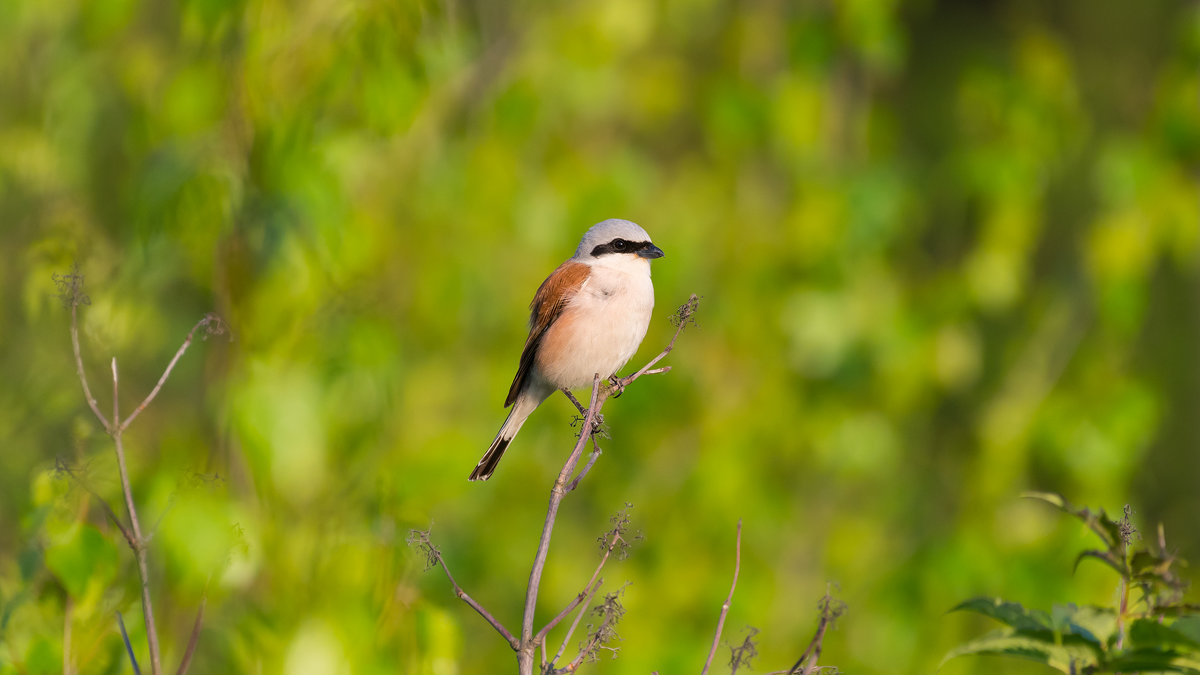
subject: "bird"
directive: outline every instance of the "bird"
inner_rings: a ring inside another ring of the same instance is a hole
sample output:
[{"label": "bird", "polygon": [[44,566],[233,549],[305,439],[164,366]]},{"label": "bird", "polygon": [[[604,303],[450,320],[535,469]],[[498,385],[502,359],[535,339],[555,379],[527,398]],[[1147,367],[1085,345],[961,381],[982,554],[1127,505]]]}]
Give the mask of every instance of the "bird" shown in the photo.
[{"label": "bird", "polygon": [[573,256],[555,269],[540,285],[530,305],[529,331],[504,406],[512,409],[491,444],[470,475],[470,481],[485,481],[491,477],[500,459],[530,414],[556,390],[567,390],[591,386],[595,377],[610,378],[633,357],[647,331],[655,300],[649,262],[665,255],[642,227],[628,220],[608,219],[591,226],[583,236]]}]

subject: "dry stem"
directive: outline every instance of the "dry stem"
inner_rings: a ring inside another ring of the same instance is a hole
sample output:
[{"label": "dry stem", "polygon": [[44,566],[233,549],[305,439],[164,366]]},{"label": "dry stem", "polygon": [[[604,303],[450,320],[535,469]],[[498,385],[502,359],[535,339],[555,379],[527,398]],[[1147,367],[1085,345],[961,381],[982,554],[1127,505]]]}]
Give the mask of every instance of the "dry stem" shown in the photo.
[{"label": "dry stem", "polygon": [[453,588],[456,595],[470,606],[498,632],[514,650],[518,649],[520,644],[510,631],[505,627],[485,608],[472,598],[458,585],[445,562],[440,550],[433,544],[428,530],[411,530],[408,541],[425,552],[429,568],[435,565],[440,566]]},{"label": "dry stem", "polygon": [[207,600],[206,595],[201,601],[185,653],[178,669],[176,675],[186,675],[191,663],[198,640],[202,625],[203,618]]},{"label": "dry stem", "polygon": [[718,647],[726,618],[731,605],[740,569],[740,558],[742,523],[740,519],[738,520],[735,550],[735,564],[732,582],[728,595],[721,609],[716,629],[709,653],[700,675],[706,675],[708,672]]},{"label": "dry stem", "polygon": [[[560,658],[586,610],[593,596],[603,582],[599,575],[613,551],[622,540],[619,523],[614,529],[600,561],[592,576],[581,592],[553,619],[535,636],[535,641],[544,644],[546,635],[551,630],[575,608],[582,605],[580,611],[565,634],[558,650],[549,663],[555,663]],[[546,665],[545,658],[542,666]]]},{"label": "dry stem", "polygon": [[832,591],[828,590],[819,603],[820,615],[818,626],[811,641],[797,662],[786,673],[790,675],[811,675],[819,670],[818,662],[820,657],[824,638],[827,630],[845,610],[845,605],[841,601],[835,600]]},{"label": "dry stem", "polygon": [[[149,585],[149,567],[147,557],[147,539],[143,536],[129,478],[122,435],[133,420],[153,401],[200,328],[205,327],[206,335],[226,332],[224,322],[214,314],[205,315],[191,330],[152,390],[127,419],[121,420],[119,409],[119,372],[116,358],[111,359],[112,389],[112,419],[105,418],[92,394],[84,369],[78,334],[78,305],[90,303],[82,291],[83,277],[76,268],[71,274],[54,277],[60,286],[64,302],[68,303],[71,311],[71,338],[77,373],[89,406],[108,434],[113,438],[123,494],[131,526],[127,529],[104,499],[100,498],[68,468],[67,473],[89,492],[98,498],[109,516],[117,525],[136,557],[141,585],[141,597],[150,657],[150,667],[153,675],[161,675],[160,648]],[[203,616],[203,602],[179,673],[185,673],[192,656]],[[135,672],[139,672],[123,621],[118,613],[121,629]]]}]

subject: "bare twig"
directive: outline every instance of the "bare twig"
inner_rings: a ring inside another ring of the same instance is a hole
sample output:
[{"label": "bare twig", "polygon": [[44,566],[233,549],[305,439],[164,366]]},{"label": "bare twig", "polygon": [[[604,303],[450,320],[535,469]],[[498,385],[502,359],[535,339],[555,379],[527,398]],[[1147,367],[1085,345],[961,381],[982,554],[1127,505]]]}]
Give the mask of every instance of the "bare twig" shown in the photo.
[{"label": "bare twig", "polygon": [[206,329],[204,337],[226,333],[227,327],[223,321],[217,314],[209,313],[199,320],[193,327],[169,363],[155,386],[147,396],[119,426],[118,431],[124,431],[154,399],[162,388],[177,363],[191,344],[197,331],[202,328]]},{"label": "bare twig", "polygon": [[515,651],[520,645],[519,641],[488,611],[466,593],[457,583],[449,570],[439,549],[433,544],[428,530],[418,530],[414,529],[409,532],[408,543],[421,549],[426,555],[427,567],[440,566],[451,584],[457,597],[463,600],[493,627],[509,644]]},{"label": "bare twig", "polygon": [[834,598],[831,590],[827,588],[826,593],[819,602],[820,617],[818,626],[811,641],[797,662],[787,671],[788,675],[811,675],[819,670],[818,663],[821,653],[824,636],[827,630],[844,612],[846,607],[844,603]]},{"label": "bare twig", "polygon": [[623,616],[625,611],[619,600],[624,591],[625,586],[621,586],[617,591],[607,594],[604,601],[593,609],[593,613],[598,614],[601,618],[600,624],[590,631],[587,639],[576,658],[564,668],[553,672],[560,673],[574,673],[585,660],[593,661],[597,660],[596,652],[603,648],[612,651],[615,656],[618,649],[614,647],[604,647],[605,643],[620,639],[614,627]]},{"label": "bare twig", "polygon": [[[149,570],[147,558],[147,549],[141,533],[140,523],[134,503],[126,465],[122,434],[119,430],[113,436],[117,455],[119,472],[131,524],[134,539],[137,544],[135,551],[141,583],[141,591],[143,610],[150,653],[150,665],[152,675],[159,675],[161,671],[158,637],[154,619],[153,608],[149,585]],[[113,361],[114,385],[114,399],[115,401],[117,376],[115,357]],[[114,422],[120,418],[114,417]],[[118,428],[115,423],[113,428]]]},{"label": "bare twig", "polygon": [[[532,675],[534,651],[537,645],[534,639],[533,626],[535,615],[536,601],[557,513],[563,497],[567,493],[566,484],[590,437],[590,433],[581,433],[572,452],[560,472],[553,485],[546,517],[528,583],[524,609],[520,646],[518,653],[520,672],[524,675]],[[585,432],[591,429],[603,401],[600,391],[600,377],[598,373],[594,377],[591,399],[583,424]]]},{"label": "bare twig", "polygon": [[726,618],[731,605],[740,569],[740,550],[742,526],[742,520],[738,520],[735,550],[735,564],[732,583],[727,597],[721,609],[714,636],[707,659],[700,675],[705,675],[709,670],[718,647]]},{"label": "bare twig", "polygon": [[577,629],[583,617],[587,612],[592,598],[596,590],[598,590],[600,584],[598,584],[589,591],[588,595],[583,604],[579,605],[579,610],[563,638],[558,649],[553,657],[549,662],[550,666],[557,662],[565,651],[571,637]]},{"label": "bare twig", "polygon": [[587,411],[573,394],[570,389],[566,388],[560,389],[564,394],[576,408],[578,412],[581,416],[585,416]]},{"label": "bare twig", "polygon": [[84,276],[80,273],[78,264],[74,264],[71,273],[61,275],[55,274],[51,276],[58,287],[60,300],[70,309],[71,317],[70,330],[77,374],[81,382],[87,403],[106,431],[111,433],[109,422],[102,413],[96,400],[91,391],[85,374],[79,345],[77,311],[80,305],[90,305],[90,298],[83,293],[83,284]]},{"label": "bare twig", "polygon": [[[76,266],[70,274],[53,276],[60,289],[60,296],[71,309],[71,338],[77,373],[89,406],[108,434],[113,438],[123,493],[128,513],[130,525],[127,529],[105,500],[101,499],[77,476],[68,468],[66,472],[91,494],[97,497],[111,520],[116,524],[134,552],[138,564],[144,618],[150,655],[151,675],[161,675],[160,649],[149,585],[149,567],[147,559],[148,539],[143,535],[128,473],[122,434],[158,394],[176,364],[192,341],[197,330],[204,326],[207,335],[223,333],[226,329],[224,322],[214,314],[208,314],[197,323],[189,333],[153,389],[128,418],[122,421],[120,417],[118,364],[115,356],[111,361],[113,390],[111,419],[106,419],[91,392],[83,365],[78,335],[78,306],[91,303],[82,290],[83,277]],[[124,627],[123,619],[118,612],[118,619],[135,672],[140,672]],[[197,637],[203,610],[203,605],[192,636],[193,642]],[[195,645],[190,645],[186,658],[188,662]]]},{"label": "bare twig", "polygon": [[78,326],[76,317],[77,311],[76,306],[72,305],[71,310],[71,334],[76,364],[77,372],[83,387],[85,397],[90,407],[107,432],[111,434],[112,430],[109,422],[100,410],[97,402],[91,392],[84,372],[78,335]]},{"label": "bare twig", "polygon": [[[596,591],[603,582],[599,575],[613,551],[622,540],[621,531],[621,526],[619,522],[609,534],[608,542],[604,549],[603,555],[594,572],[582,591],[552,620],[535,635],[535,641],[540,643],[544,641],[547,634],[572,611],[582,604],[586,606]],[[562,640],[562,645],[551,662],[556,662],[563,652],[579,621],[578,616]]]},{"label": "bare twig", "polygon": [[741,666],[751,667],[751,659],[757,656],[757,645],[754,639],[758,632],[758,628],[748,627],[748,633],[741,644],[736,647],[731,647],[730,668],[730,675],[735,675]]},{"label": "bare twig", "polygon": [[122,616],[120,612],[115,612],[118,622],[120,631],[130,659],[135,675],[142,675],[130,641]]},{"label": "bare twig", "polygon": [[188,643],[187,647],[178,669],[175,675],[186,675],[191,663],[201,630],[203,618],[207,600],[206,595],[202,598]]},{"label": "bare twig", "polygon": [[580,481],[585,477],[602,453],[595,439],[596,434],[592,434],[591,437],[594,449],[588,461],[580,472],[570,484],[567,488],[567,492],[573,492],[578,486]]},{"label": "bare twig", "polygon": [[119,530],[131,549],[136,552],[137,546],[132,534],[120,519],[107,501],[92,489],[88,483],[73,470],[67,462],[61,458],[56,458],[56,472],[65,474],[73,480],[83,489],[100,503],[109,519]]},{"label": "bare twig", "polygon": [[622,390],[634,381],[644,375],[666,372],[670,371],[670,366],[653,370],[654,366],[671,352],[679,336],[686,327],[694,324],[694,315],[698,308],[699,296],[693,293],[686,303],[680,307],[672,318],[676,330],[667,346],[641,369],[633,374],[618,380],[616,389]]}]

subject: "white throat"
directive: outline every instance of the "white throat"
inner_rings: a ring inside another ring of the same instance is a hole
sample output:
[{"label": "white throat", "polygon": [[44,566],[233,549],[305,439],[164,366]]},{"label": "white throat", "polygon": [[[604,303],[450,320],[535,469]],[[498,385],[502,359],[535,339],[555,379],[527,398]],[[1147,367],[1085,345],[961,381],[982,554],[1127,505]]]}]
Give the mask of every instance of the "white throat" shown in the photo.
[{"label": "white throat", "polygon": [[590,258],[582,261],[595,268],[602,268],[637,276],[650,276],[651,268],[650,260],[636,255],[637,254],[609,254],[594,258]]}]

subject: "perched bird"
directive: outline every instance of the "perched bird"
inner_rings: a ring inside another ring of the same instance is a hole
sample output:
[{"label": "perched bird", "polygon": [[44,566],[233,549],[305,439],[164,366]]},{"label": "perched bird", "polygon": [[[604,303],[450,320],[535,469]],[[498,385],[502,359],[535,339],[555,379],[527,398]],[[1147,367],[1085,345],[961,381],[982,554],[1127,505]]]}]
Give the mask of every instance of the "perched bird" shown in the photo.
[{"label": "perched bird", "polygon": [[584,235],[573,257],[562,264],[541,284],[531,304],[530,329],[505,405],[513,407],[492,443],[470,475],[470,480],[488,480],[503,454],[529,415],[555,391],[591,386],[596,375],[608,379],[629,361],[637,350],[647,330],[654,302],[649,260],[665,256],[640,226],[627,220],[609,219],[592,226]]}]

